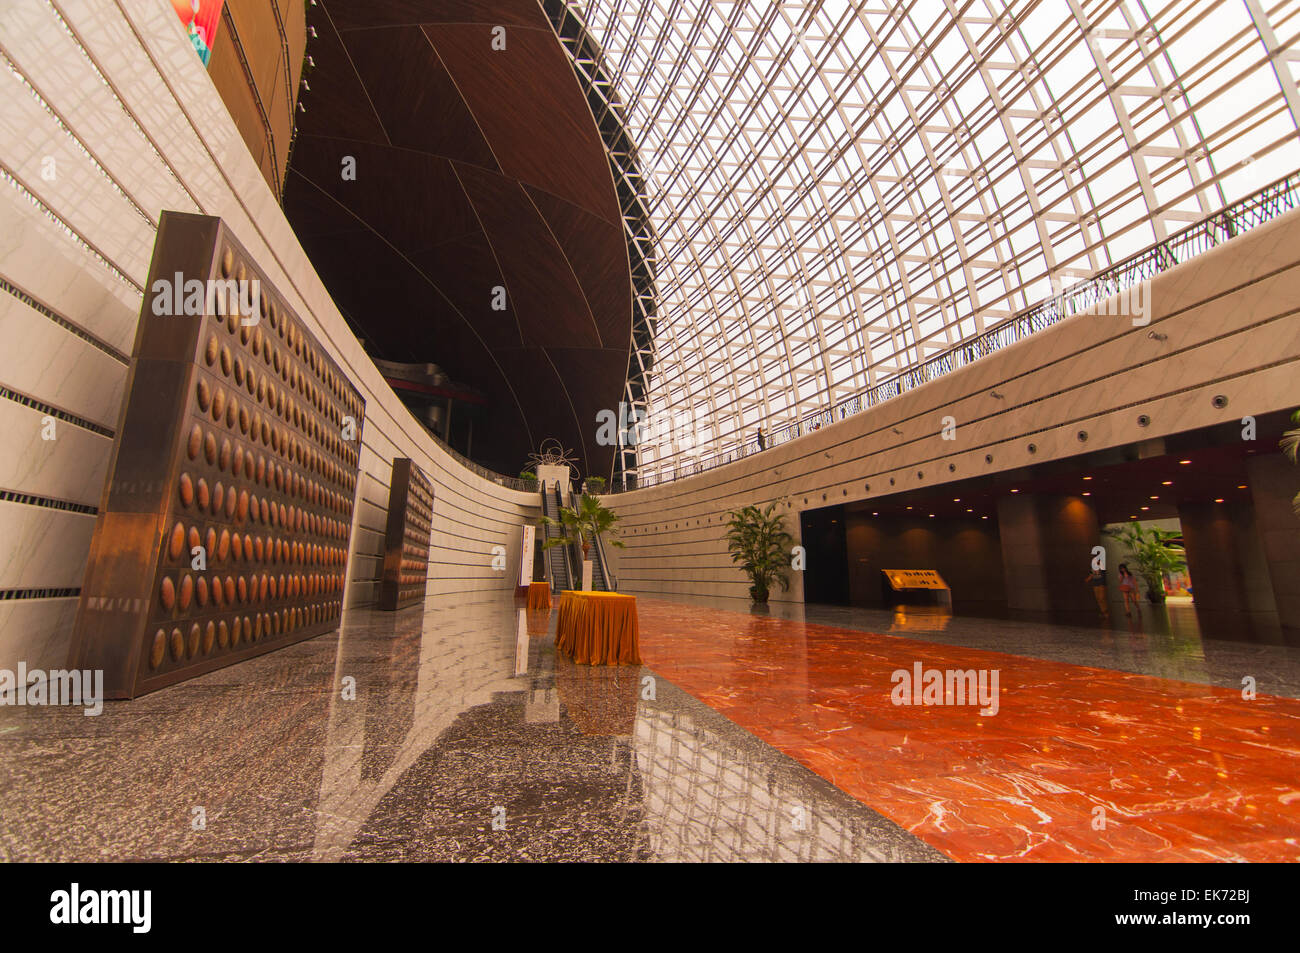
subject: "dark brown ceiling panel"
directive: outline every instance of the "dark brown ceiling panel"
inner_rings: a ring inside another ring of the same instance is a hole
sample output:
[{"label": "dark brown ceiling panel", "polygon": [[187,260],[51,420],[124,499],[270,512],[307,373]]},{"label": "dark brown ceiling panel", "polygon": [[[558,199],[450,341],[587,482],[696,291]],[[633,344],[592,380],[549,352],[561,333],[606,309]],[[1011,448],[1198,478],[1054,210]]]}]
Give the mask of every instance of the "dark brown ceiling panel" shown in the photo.
[{"label": "dark brown ceiling panel", "polygon": [[[450,162],[439,156],[360,143],[339,142],[301,133],[293,163],[293,172],[310,180],[314,186],[339,203],[340,211],[382,234],[402,254],[411,258],[435,247],[481,231],[475,211],[465,196]],[[356,158],[356,180],[344,180],[339,173],[345,155]],[[433,205],[439,210],[435,216],[428,213]]]},{"label": "dark brown ceiling panel", "polygon": [[[506,373],[513,379],[534,386],[540,396],[529,408],[529,420],[543,433],[554,436],[564,444],[565,448],[574,451],[578,459],[597,459],[600,449],[595,444],[595,424],[584,426],[586,412],[571,396],[571,389],[578,383],[564,378],[544,351],[528,348],[517,350],[503,350],[497,355]],[[594,422],[595,410],[590,415]]]},{"label": "dark brown ceiling panel", "polygon": [[342,30],[434,23],[483,23],[532,28],[549,31],[550,27],[536,0],[329,0],[325,5],[338,28]]},{"label": "dark brown ceiling panel", "polygon": [[352,30],[343,39],[357,72],[361,76],[392,143],[396,147],[437,155],[448,156],[499,171],[498,165],[483,134],[423,31],[409,28]]},{"label": "dark brown ceiling panel", "polygon": [[[559,42],[551,31],[516,30],[507,34],[507,49],[494,52],[490,24],[425,26],[439,54],[488,139],[505,173],[583,207],[614,224],[620,223],[619,208],[607,160],[588,105]],[[531,82],[532,77],[564,77],[568,82]]]},{"label": "dark brown ceiling panel", "polygon": [[387,135],[360,78],[356,73],[340,37],[330,24],[329,16],[309,16],[309,24],[316,29],[318,35],[308,40],[308,52],[315,64],[308,77],[311,89],[300,91],[299,102],[309,113],[298,115],[298,126],[300,133],[312,107],[307,102],[328,103],[329,107],[310,117],[312,134],[375,142],[387,142]]},{"label": "dark brown ceiling panel", "polygon": [[[597,411],[616,407],[624,388],[631,328],[631,283],[617,199],[601,139],[566,55],[534,0],[321,0],[307,15],[317,34],[307,49],[314,60],[284,198],[284,208],[321,277],[371,355],[389,361],[438,364],[453,380],[481,392],[488,408],[475,418],[471,456],[505,472],[515,472],[545,438],[554,437],[577,452],[584,472],[609,475],[614,449],[595,445]],[[492,50],[493,27],[505,26],[505,50]],[[356,179],[341,176],[343,156],[356,158]],[[493,290],[507,288],[507,310],[493,309]]]},{"label": "dark brown ceiling panel", "polygon": [[623,230],[549,194],[530,188],[528,192],[559,244],[564,248],[593,315],[604,347],[622,350],[625,364],[630,343],[627,331],[632,318],[632,286],[630,281],[627,245]]},{"label": "dark brown ceiling panel", "polygon": [[[457,172],[492,246],[496,258],[506,277],[511,309],[518,313],[526,346],[601,346],[596,323],[567,258],[518,182],[469,167],[458,167]],[[516,284],[536,293],[516,293]]]}]

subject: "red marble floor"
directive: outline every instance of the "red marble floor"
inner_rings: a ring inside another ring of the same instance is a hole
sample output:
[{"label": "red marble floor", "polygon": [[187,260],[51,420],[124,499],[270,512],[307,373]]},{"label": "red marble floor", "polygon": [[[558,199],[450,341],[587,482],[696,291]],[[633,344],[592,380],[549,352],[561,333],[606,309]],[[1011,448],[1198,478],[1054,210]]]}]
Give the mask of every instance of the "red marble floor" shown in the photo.
[{"label": "red marble floor", "polygon": [[[1300,861],[1300,700],[1262,695],[1247,702],[1240,691],[651,599],[639,599],[643,661],[654,671],[957,861]],[[999,708],[995,715],[983,715],[975,705],[894,705],[892,672],[922,668],[999,670]]]}]

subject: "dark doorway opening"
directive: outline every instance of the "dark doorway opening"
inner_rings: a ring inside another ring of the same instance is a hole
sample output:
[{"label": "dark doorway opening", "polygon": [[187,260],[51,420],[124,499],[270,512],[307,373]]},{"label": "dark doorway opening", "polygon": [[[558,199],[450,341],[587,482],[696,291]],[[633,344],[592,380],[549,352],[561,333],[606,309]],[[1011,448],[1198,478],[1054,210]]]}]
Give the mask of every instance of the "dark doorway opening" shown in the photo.
[{"label": "dark doorway opening", "polygon": [[850,605],[845,507],[841,505],[801,512],[800,516],[802,544],[806,561],[803,576],[805,602],[836,605]]}]

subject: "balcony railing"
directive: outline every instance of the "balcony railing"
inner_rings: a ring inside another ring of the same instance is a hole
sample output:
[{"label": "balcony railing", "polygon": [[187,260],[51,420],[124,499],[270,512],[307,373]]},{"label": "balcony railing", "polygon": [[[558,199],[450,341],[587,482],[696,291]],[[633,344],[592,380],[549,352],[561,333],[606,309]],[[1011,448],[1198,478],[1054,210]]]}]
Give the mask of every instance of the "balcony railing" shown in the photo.
[{"label": "balcony railing", "polygon": [[[1045,301],[1023,311],[990,330],[952,346],[937,355],[831,407],[806,416],[767,435],[767,448],[774,447],[835,421],[845,419],[1000,350],[1141,283],[1300,205],[1300,171],[1272,184],[1135,255],[1069,287]],[[609,488],[608,492],[622,492],[683,479],[734,462],[759,451],[756,441],[741,444],[729,450],[675,465],[667,472],[642,474],[638,480],[622,480]]]}]

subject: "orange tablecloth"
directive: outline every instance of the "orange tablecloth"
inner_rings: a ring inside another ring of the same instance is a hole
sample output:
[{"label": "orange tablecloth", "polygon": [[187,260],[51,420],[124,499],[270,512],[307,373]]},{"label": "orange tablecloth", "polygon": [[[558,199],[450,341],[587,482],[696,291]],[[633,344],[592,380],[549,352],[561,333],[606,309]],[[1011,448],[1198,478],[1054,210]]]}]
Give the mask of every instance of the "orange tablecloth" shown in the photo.
[{"label": "orange tablecloth", "polygon": [[527,598],[527,610],[543,609],[548,610],[552,607],[550,583],[544,582],[531,582],[528,589]]},{"label": "orange tablecloth", "polygon": [[639,629],[635,597],[617,593],[565,590],[560,595],[556,640],[556,650],[572,657],[578,664],[641,664],[639,649]]}]

